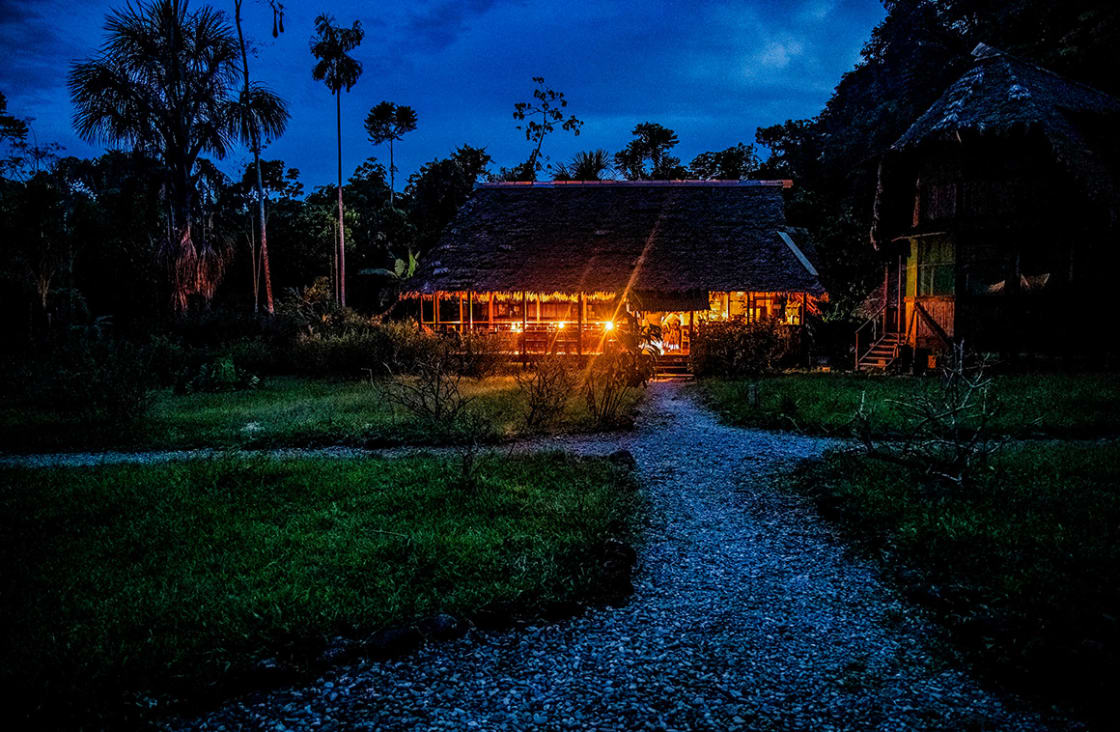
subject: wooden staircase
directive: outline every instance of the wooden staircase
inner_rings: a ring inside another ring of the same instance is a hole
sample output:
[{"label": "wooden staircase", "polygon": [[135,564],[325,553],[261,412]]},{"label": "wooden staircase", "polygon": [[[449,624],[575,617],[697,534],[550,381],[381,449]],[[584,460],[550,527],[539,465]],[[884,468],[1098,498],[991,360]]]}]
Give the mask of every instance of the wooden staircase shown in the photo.
[{"label": "wooden staircase", "polygon": [[859,357],[857,364],[857,370],[866,372],[875,371],[884,371],[888,368],[898,359],[900,348],[904,344],[905,335],[895,332],[885,334],[875,342],[870,349]]},{"label": "wooden staircase", "polygon": [[666,354],[658,357],[656,361],[655,372],[655,379],[687,379],[692,377],[692,372],[688,355],[674,354]]}]

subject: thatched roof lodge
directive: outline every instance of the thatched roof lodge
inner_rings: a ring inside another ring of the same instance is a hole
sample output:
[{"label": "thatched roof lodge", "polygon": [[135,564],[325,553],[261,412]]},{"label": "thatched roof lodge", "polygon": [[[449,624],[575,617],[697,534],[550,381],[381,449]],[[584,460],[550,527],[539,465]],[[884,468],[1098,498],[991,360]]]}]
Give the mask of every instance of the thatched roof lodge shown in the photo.
[{"label": "thatched roof lodge", "polygon": [[1120,100],[981,43],[973,52],[974,63],[897,141],[882,159],[871,237],[873,244],[893,258],[884,288],[888,293],[877,334],[917,349],[940,350],[958,339],[975,348],[1013,353],[1025,351],[1082,351],[1101,340],[1096,314],[1106,309],[1105,295],[1116,275],[1120,190]]},{"label": "thatched roof lodge", "polygon": [[416,289],[405,296],[421,299],[421,322],[434,327],[535,333],[564,331],[572,335],[558,340],[561,348],[582,352],[626,310],[667,329],[666,348],[686,352],[690,333],[702,320],[774,317],[794,326],[802,324],[805,310],[826,294],[808,254],[794,240],[795,232],[786,226],[781,181],[604,182],[501,183],[480,186],[460,211],[415,276]]}]

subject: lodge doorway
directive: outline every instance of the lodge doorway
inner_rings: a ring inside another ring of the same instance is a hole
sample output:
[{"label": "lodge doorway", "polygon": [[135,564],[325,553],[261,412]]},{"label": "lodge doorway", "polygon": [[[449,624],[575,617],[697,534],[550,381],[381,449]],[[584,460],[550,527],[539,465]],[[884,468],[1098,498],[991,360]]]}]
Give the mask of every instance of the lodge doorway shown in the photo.
[{"label": "lodge doorway", "polygon": [[663,356],[684,356],[689,355],[692,332],[695,321],[695,314],[687,311],[662,311],[658,312],[648,312],[643,315],[645,325],[660,327],[660,339],[654,339],[653,344]]}]

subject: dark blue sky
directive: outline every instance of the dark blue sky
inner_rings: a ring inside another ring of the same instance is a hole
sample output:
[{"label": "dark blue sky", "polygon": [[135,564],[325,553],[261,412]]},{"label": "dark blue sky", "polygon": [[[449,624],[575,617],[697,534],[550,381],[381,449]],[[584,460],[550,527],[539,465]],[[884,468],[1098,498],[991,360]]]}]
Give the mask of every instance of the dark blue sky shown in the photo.
[{"label": "dark blue sky", "polygon": [[[341,22],[362,21],[367,37],[355,54],[366,66],[361,80],[343,99],[343,155],[346,174],[371,154],[387,161],[387,150],[369,145],[361,124],[368,109],[384,98],[416,108],[420,127],[397,145],[398,187],[422,162],[444,156],[461,143],[487,147],[498,165],[512,166],[528,157],[528,146],[511,116],[513,104],[530,96],[533,76],[544,76],[548,85],[567,94],[570,111],[586,122],[580,137],[558,132],[546,140],[544,152],[554,161],[566,160],[578,150],[602,147],[613,153],[624,146],[635,123],[653,120],[676,130],[681,142],[675,151],[686,163],[699,152],[752,141],[756,127],[817,114],[842,74],[856,63],[860,48],[884,13],[878,0],[746,0],[717,2],[672,0],[415,0],[411,2],[288,1],[284,35],[271,38],[271,14],[264,0],[246,0],[246,32],[259,46],[252,73],[290,101],[292,116],[287,133],[264,153],[299,168],[307,188],[332,181],[335,175],[334,106],[326,87],[311,80],[309,44],[314,16],[327,9]],[[101,41],[105,14],[122,1],[0,0],[0,85],[15,115],[30,117],[39,142],[58,141],[69,154],[86,155],[99,152],[74,136],[65,77],[71,61],[93,55]],[[221,167],[232,171],[249,157],[239,150]],[[232,0],[211,3],[232,13]]]}]

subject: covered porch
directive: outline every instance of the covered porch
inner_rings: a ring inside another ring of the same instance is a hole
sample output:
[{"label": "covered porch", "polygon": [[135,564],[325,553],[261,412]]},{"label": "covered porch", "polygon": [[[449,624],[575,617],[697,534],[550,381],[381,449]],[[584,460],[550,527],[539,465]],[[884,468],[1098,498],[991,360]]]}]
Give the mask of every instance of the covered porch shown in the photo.
[{"label": "covered porch", "polygon": [[634,291],[625,296],[607,292],[479,292],[468,290],[415,294],[420,325],[434,330],[467,333],[492,333],[503,337],[506,351],[512,354],[558,353],[583,356],[600,353],[616,338],[618,329],[635,318],[638,325],[659,327],[661,336],[653,342],[664,355],[689,355],[693,338],[708,322],[746,322],[772,320],[791,328],[802,327],[806,312],[816,308],[814,295],[804,292],[703,291],[671,292]]}]

